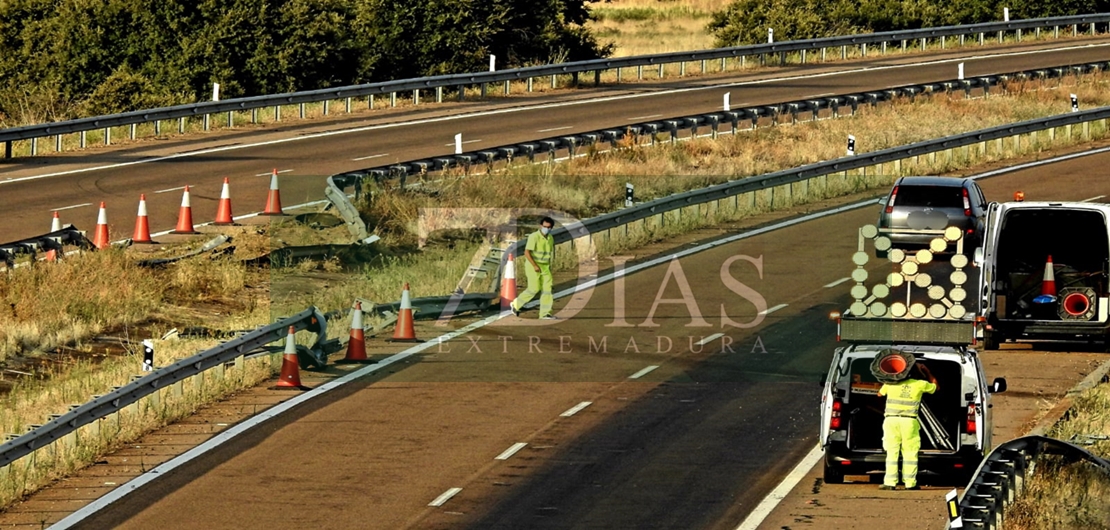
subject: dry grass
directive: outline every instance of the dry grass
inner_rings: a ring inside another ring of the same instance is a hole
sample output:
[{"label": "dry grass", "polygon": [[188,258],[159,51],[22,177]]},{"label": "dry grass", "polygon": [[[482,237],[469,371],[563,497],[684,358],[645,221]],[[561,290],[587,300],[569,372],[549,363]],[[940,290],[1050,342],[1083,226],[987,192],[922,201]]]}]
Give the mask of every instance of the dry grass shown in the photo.
[{"label": "dry grass", "polygon": [[[1110,476],[1084,463],[1065,464],[1053,456],[1038,459],[1036,472],[1030,480],[1024,493],[1010,508],[1007,514],[1006,529],[1031,530],[1044,528],[1098,530],[1110,530]],[[1091,452],[1104,458],[1110,458],[1110,429],[1110,384],[1102,384],[1081,394],[1075,400],[1067,419],[1053,428],[1049,435],[1062,440],[1073,440],[1075,436],[1105,437],[1085,447]]]},{"label": "dry grass", "polygon": [[626,56],[713,48],[714,38],[706,29],[712,13],[729,5],[729,0],[614,0],[603,4],[594,4],[591,9],[597,19],[587,25],[602,42],[612,42],[615,46],[615,56]]}]

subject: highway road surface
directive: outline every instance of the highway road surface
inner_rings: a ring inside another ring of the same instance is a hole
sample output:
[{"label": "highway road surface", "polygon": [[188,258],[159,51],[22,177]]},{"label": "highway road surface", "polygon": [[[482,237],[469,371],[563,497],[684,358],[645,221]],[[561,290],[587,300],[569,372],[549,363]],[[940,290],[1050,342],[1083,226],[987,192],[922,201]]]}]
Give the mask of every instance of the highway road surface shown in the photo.
[{"label": "highway road surface", "polygon": [[[679,248],[639,256],[631,263],[656,264],[558,302],[566,319],[549,324],[534,320],[535,313],[495,321],[382,371],[308,402],[187,463],[85,520],[80,528],[149,528],[169,525],[182,528],[735,528],[816,443],[820,381],[831,357],[836,329],[826,314],[846,306],[851,253],[856,250],[858,227],[876,220],[875,204],[784,220],[763,219],[762,227],[723,234],[727,242],[675,259],[675,252],[699,248],[687,241]],[[1029,200],[1106,200],[1110,184],[1100,176],[1110,157],[1106,152],[981,180],[989,200],[1006,200],[1019,188]],[[1035,403],[1041,399],[1017,377],[1007,392]],[[912,518],[910,527],[931,528],[944,517],[938,502],[935,517]],[[933,506],[938,491],[907,492],[919,506]],[[1005,356],[996,355],[987,377],[1006,375]],[[883,518],[891,507],[880,500],[852,504],[876,509]],[[858,485],[854,496],[872,496],[874,486]],[[874,261],[870,271],[878,274],[891,265]]]},{"label": "highway road surface", "polygon": [[224,176],[231,179],[232,199],[236,215],[262,210],[273,169],[279,171],[283,204],[290,205],[323,199],[324,177],[339,172],[453,153],[453,135],[463,133],[464,149],[470,150],[669,117],[711,112],[721,108],[723,93],[730,92],[734,108],[956,78],[958,63],[963,62],[968,77],[1110,59],[1110,37],[1098,36],[1000,47],[970,47],[933,54],[872,56],[864,60],[767,69],[724,75],[564,91],[552,95],[522,96],[478,102],[444,104],[256,128],[241,129],[175,139],[149,140],[130,145],[54,155],[0,161],[0,242],[12,241],[47,232],[53,210],[58,210],[63,221],[91,231],[96,223],[98,203],[105,200],[114,240],[130,237],[140,193],[145,193],[153,232],[174,228],[183,186],[190,185],[196,223],[213,220]]}]

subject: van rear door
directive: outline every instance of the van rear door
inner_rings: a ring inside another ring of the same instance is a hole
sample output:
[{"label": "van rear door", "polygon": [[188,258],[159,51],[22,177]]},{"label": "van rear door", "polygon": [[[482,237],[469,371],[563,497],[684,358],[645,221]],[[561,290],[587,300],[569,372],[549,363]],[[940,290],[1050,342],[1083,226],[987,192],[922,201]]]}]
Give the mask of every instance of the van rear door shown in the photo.
[{"label": "van rear door", "polygon": [[982,258],[979,263],[980,271],[979,291],[980,297],[980,316],[989,317],[995,310],[995,304],[994,289],[996,261],[995,251],[999,235],[1002,206],[1000,203],[990,203],[987,210],[984,232],[984,237],[981,248]]},{"label": "van rear door", "polygon": [[836,382],[839,380],[841,372],[840,368],[843,354],[847,348],[841,347],[835,350],[831,364],[825,380],[821,403],[820,445],[824,448],[828,443],[828,439],[831,432],[830,424],[832,417],[832,410],[835,394]]}]

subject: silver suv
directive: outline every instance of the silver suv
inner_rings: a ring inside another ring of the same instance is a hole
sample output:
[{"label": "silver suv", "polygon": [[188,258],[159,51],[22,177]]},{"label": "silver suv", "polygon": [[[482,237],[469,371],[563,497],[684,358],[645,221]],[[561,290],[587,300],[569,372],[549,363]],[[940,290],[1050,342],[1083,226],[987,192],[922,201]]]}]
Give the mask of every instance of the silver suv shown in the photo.
[{"label": "silver suv", "polygon": [[927,248],[931,240],[942,236],[944,229],[949,226],[956,226],[965,231],[963,252],[969,256],[981,243],[987,206],[987,202],[981,189],[972,179],[928,176],[900,177],[895,183],[889,195],[881,202],[883,206],[878,221],[879,232],[891,239],[891,248],[912,249]]}]

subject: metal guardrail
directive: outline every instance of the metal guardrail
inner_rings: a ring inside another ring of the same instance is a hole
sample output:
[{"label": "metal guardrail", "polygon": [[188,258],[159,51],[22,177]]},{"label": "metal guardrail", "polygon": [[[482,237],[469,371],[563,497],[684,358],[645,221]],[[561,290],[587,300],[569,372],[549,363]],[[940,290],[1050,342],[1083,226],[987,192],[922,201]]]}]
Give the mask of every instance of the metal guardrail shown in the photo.
[{"label": "metal guardrail", "polygon": [[120,410],[161,389],[220,365],[226,364],[270,343],[285,338],[289,327],[293,326],[296,331],[308,330],[317,334],[317,340],[311,348],[298,347],[298,356],[302,365],[319,364],[322,358],[325,363],[334,341],[327,341],[326,320],[316,307],[310,307],[302,312],[268,325],[168,366],[158,369],[143,377],[96,398],[14,439],[0,445],[0,467],[6,466],[27,455],[58,440],[81,427]]},{"label": "metal guardrail", "polygon": [[28,255],[34,258],[38,252],[53,250],[61,254],[65,245],[74,245],[84,248],[93,248],[92,244],[87,238],[84,232],[78,230],[72,225],[66,225],[61,230],[13,242],[0,244],[0,260],[9,268],[13,267],[18,255]]},{"label": "metal guardrail", "polygon": [[257,109],[266,107],[328,101],[412,91],[437,89],[437,100],[442,100],[442,88],[455,87],[461,100],[464,87],[501,82],[529,80],[539,77],[572,75],[577,79],[579,73],[594,72],[596,83],[602,71],[629,67],[660,66],[669,64],[810,51],[838,47],[859,46],[864,56],[868,45],[972,35],[991,33],[1019,32],[1042,28],[1072,26],[1077,34],[1079,25],[1088,25],[1093,34],[1096,24],[1110,23],[1110,13],[1094,14],[987,23],[799,40],[696,51],[589,60],[488,72],[445,75],[383,82],[281,94],[258,96],[183,105],[19,127],[0,130],[0,142],[6,143],[5,158],[11,158],[11,142],[121,126]]},{"label": "metal guardrail", "polygon": [[1086,461],[1110,475],[1110,462],[1091,453],[1082,448],[1067,442],[1039,435],[1033,435],[1014,439],[998,446],[983,460],[961,496],[953,514],[950,510],[950,521],[946,528],[996,529],[1001,527],[1005,509],[1022,493],[1025,483],[1035,466],[1034,460],[1039,456],[1047,454],[1059,455],[1071,462]]}]

